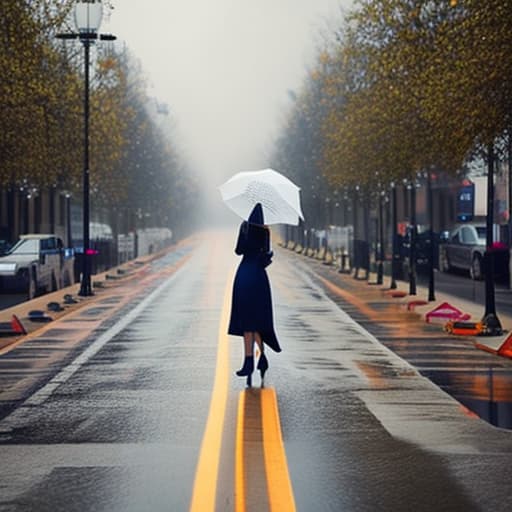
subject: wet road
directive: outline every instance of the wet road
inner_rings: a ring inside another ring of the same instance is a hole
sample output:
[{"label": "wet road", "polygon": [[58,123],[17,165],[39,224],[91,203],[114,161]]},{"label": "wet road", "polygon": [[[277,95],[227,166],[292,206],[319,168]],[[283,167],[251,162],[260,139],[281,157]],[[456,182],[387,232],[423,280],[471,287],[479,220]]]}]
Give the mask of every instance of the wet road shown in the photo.
[{"label": "wet road", "polygon": [[[103,313],[106,319],[74,350],[65,345],[71,333],[57,327],[0,357],[0,511],[43,510],[90,511],[187,511],[207,496],[213,477],[215,510],[294,510],[310,511],[509,510],[512,501],[508,483],[512,475],[512,433],[496,428],[462,411],[461,405],[439,389],[357,324],[329,297],[306,264],[282,250],[268,269],[274,293],[276,325],[284,352],[269,355],[270,365],[265,390],[244,391],[244,382],[233,375],[242,360],[240,340],[224,335],[231,279],[238,260],[233,254],[234,234],[216,234],[189,251],[190,258],[172,273],[164,274],[169,261],[155,263],[145,281],[139,281],[140,296],[127,289],[102,300],[88,313],[67,320],[67,329],[77,331]],[[51,360],[52,373],[40,362]],[[274,431],[277,421],[283,443]],[[285,494],[289,477],[291,496]],[[279,420],[274,416],[276,400]]]},{"label": "wet road", "polygon": [[[395,308],[390,309],[389,302],[383,294],[369,298],[363,309],[331,290],[325,289],[330,297],[353,318],[375,336],[386,346],[410,363],[419,371],[468,408],[467,414],[476,414],[492,424],[503,428],[512,429],[512,361],[476,350],[471,337],[453,336],[443,332],[438,325],[427,325],[421,320],[414,322],[403,312],[397,312]],[[484,282],[466,281],[461,276],[449,274],[441,274],[437,280],[437,291],[442,290],[454,296],[473,298],[471,290],[475,292],[475,302],[483,305]],[[512,293],[502,288],[498,290],[501,297],[501,312],[511,311],[505,304],[511,301]],[[321,266],[314,265],[316,272],[330,280],[339,280],[338,276]],[[338,284],[345,287],[353,283],[349,277]],[[354,295],[360,294],[361,285],[352,291]],[[403,325],[402,319],[407,321],[407,326]]]}]

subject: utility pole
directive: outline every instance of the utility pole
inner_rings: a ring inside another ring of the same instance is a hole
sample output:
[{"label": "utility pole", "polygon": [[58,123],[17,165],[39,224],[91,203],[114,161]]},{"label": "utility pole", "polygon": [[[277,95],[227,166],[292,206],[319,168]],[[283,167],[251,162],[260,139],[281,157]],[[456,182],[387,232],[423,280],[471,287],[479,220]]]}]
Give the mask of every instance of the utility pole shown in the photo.
[{"label": "utility pole", "polygon": [[429,276],[428,297],[428,301],[436,301],[435,297],[434,266],[434,258],[435,254],[434,237],[434,223],[433,200],[431,173],[428,170],[427,175],[427,192],[429,220],[430,227],[429,240]]},{"label": "utility pole", "polygon": [[409,262],[409,295],[416,295],[417,291],[416,286],[416,234],[417,230],[416,221],[416,180],[413,180],[411,184],[410,193],[411,200],[410,235]]},{"label": "utility pole", "polygon": [[383,278],[384,252],[384,225],[383,202],[383,191],[379,189],[379,200],[378,204],[379,214],[379,242],[378,240],[379,248],[378,255],[379,259],[377,269],[377,284],[382,286],[383,282]]},{"label": "utility pole", "polygon": [[488,145],[488,152],[487,201],[486,232],[485,274],[485,312],[482,320],[486,327],[487,334],[492,335],[498,335],[502,334],[502,327],[497,315],[495,305],[494,266],[493,239],[494,211],[494,164],[495,160],[494,149],[494,143]]},{"label": "utility pole", "polygon": [[393,182],[392,187],[392,261],[391,278],[390,289],[396,289],[397,285],[396,281],[398,272],[398,266],[400,257],[398,243],[397,223],[398,219],[397,208],[397,195],[396,186]]}]

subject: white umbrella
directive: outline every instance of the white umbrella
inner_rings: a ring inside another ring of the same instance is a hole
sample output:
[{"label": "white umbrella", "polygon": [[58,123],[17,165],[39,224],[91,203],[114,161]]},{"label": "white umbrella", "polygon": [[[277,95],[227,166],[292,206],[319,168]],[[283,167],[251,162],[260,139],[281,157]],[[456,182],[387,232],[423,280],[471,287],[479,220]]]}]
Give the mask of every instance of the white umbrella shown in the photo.
[{"label": "white umbrella", "polygon": [[246,221],[253,208],[258,202],[262,204],[265,224],[285,224],[298,225],[299,219],[304,219],[300,204],[299,188],[286,177],[272,169],[264,169],[266,170],[241,172],[236,174],[219,187],[222,198],[229,208]]}]

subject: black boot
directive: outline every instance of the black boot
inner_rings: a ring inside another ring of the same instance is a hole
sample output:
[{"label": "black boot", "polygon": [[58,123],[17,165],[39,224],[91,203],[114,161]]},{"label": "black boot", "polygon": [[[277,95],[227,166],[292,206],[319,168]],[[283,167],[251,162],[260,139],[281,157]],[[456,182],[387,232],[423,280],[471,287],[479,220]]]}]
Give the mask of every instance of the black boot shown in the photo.
[{"label": "black boot", "polygon": [[236,371],[236,375],[241,376],[247,376],[247,385],[249,388],[252,384],[252,374],[254,370],[254,357],[252,356],[248,356],[250,357],[245,357],[244,363],[242,368],[240,370]]},{"label": "black boot", "polygon": [[263,386],[264,376],[269,366],[268,361],[264,353],[261,353],[257,366],[257,368],[260,372],[261,380],[261,384],[263,388]]}]

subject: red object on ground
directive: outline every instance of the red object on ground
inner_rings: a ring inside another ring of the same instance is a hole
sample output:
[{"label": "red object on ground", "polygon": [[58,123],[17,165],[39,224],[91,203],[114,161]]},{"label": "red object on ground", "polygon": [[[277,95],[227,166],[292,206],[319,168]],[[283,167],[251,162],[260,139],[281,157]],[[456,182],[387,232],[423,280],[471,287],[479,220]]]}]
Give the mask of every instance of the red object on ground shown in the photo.
[{"label": "red object on ground", "polygon": [[11,327],[13,331],[17,334],[27,334],[27,332],[21,322],[17,316],[13,314],[11,320]]},{"label": "red object on ground", "polygon": [[451,334],[457,335],[470,336],[476,336],[482,334],[484,329],[484,325],[480,322],[451,321],[449,321],[445,326],[445,330]]},{"label": "red object on ground", "polygon": [[464,313],[457,308],[446,302],[444,302],[431,311],[426,313],[425,317],[427,322],[429,323],[437,321],[443,323],[449,320],[465,321],[470,319],[471,315]]},{"label": "red object on ground", "polygon": [[486,345],[479,343],[475,343],[476,348],[478,348],[487,352],[504,357],[511,358],[512,360],[512,332],[506,336],[503,342],[498,349],[495,349]]},{"label": "red object on ground", "polygon": [[416,306],[420,306],[428,304],[428,302],[424,300],[419,299],[417,300],[413,300],[408,302],[407,306],[407,310],[412,311]]},{"label": "red object on ground", "polygon": [[497,349],[497,354],[504,357],[512,358],[512,333],[510,333],[505,339],[501,346]]}]

